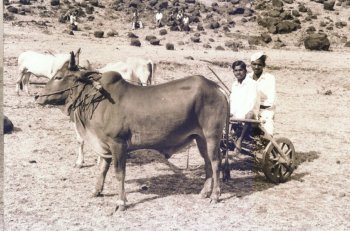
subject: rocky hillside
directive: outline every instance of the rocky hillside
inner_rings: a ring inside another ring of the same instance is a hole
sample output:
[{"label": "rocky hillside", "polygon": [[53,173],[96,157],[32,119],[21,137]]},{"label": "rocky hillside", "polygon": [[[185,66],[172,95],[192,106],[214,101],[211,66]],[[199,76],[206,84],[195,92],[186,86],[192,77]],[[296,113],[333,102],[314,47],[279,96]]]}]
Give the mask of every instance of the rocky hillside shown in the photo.
[{"label": "rocky hillside", "polygon": [[[172,33],[180,33],[178,23],[171,18],[171,14],[176,14],[177,10],[183,9],[190,19],[190,28],[186,28],[184,33],[190,37],[189,42],[208,49],[231,49],[235,50],[247,48],[262,47],[281,49],[299,49],[322,50],[347,49],[343,47],[350,47],[350,0],[325,1],[321,0],[308,1],[294,0],[263,0],[251,1],[247,0],[213,1],[205,0],[201,1],[193,0],[152,0],[148,1],[134,0],[108,0],[104,1],[94,0],[52,0],[48,1],[22,0],[16,1],[4,0],[4,22],[19,26],[25,26],[29,24],[33,24],[44,29],[50,27],[60,28],[59,33],[65,33],[73,35],[78,31],[86,36],[104,37],[117,35],[122,30],[130,30],[133,10],[137,8],[140,13],[140,17],[145,26],[144,35],[153,35],[146,40],[154,45],[160,45],[160,41],[170,37]],[[156,10],[161,10],[164,14],[163,26],[158,33],[159,28],[155,28],[154,18]],[[69,23],[69,15],[74,12],[78,15],[78,28],[71,27]],[[129,33],[124,36],[136,39],[140,36]],[[185,41],[176,41],[181,45]],[[138,42],[132,44],[138,46]]]}]

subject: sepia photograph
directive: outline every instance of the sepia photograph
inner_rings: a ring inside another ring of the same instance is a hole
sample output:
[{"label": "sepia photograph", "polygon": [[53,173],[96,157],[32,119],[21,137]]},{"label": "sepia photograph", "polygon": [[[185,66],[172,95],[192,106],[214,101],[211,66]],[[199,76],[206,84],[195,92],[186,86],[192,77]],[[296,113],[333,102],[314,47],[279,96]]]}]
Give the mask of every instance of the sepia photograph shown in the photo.
[{"label": "sepia photograph", "polygon": [[3,151],[0,160],[1,197],[0,206],[0,230],[92,230],[97,231],[136,230],[208,230],[270,231],[289,230],[350,230],[350,5],[350,0],[2,0],[2,31],[1,81],[3,122],[1,140]]}]

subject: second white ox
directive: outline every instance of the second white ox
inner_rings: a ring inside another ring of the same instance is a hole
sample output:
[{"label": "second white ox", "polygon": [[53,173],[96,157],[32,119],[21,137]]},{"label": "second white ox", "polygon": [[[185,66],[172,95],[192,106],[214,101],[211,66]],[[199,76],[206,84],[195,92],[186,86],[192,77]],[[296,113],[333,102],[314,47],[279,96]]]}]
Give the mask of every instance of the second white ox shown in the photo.
[{"label": "second white ox", "polygon": [[133,84],[140,85],[144,86],[151,85],[154,77],[155,65],[152,60],[138,57],[130,57],[124,62],[122,62],[110,63],[99,69],[97,70],[102,73],[110,71],[114,71],[120,73],[124,79]]},{"label": "second white ox", "polygon": [[[25,51],[19,55],[18,62],[18,66],[20,73],[20,75],[16,82],[16,91],[19,95],[19,90],[24,86],[25,91],[29,96],[29,79],[32,74],[38,77],[43,77],[51,79],[64,65],[64,64],[69,63],[71,55],[69,53],[65,54],[55,54],[57,55],[49,54],[44,54],[32,51]],[[74,55],[77,61],[77,66],[79,63],[79,57],[81,49],[80,47]]]}]

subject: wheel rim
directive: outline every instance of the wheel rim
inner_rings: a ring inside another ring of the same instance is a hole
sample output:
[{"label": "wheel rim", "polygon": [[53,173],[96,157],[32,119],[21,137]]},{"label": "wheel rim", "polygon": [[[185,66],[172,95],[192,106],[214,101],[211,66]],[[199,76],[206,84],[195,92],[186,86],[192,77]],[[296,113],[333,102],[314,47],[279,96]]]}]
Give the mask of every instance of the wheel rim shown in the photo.
[{"label": "wheel rim", "polygon": [[283,153],[288,157],[291,163],[288,165],[279,161],[283,158],[279,154],[277,148],[270,143],[270,146],[264,154],[263,159],[263,171],[267,179],[275,183],[281,183],[287,181],[293,172],[293,165],[295,161],[295,152],[294,147],[292,143],[289,139],[283,137],[275,139]]}]

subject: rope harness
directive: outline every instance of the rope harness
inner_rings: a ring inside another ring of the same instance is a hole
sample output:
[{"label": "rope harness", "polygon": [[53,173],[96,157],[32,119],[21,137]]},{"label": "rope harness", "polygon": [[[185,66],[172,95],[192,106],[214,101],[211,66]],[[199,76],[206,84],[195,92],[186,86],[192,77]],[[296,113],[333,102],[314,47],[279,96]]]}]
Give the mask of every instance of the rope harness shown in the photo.
[{"label": "rope harness", "polygon": [[[100,77],[100,74],[92,74],[88,77],[88,81],[84,82],[76,81],[76,84],[68,88],[50,93],[38,95],[37,97],[51,96],[63,93],[69,90],[69,94],[68,96],[71,102],[68,109],[69,114],[77,109],[79,110],[80,115],[82,115],[82,112],[86,112],[90,113],[89,119],[91,119],[98,105],[102,100],[107,97],[102,93],[104,90],[100,83],[96,80],[94,80],[94,77]],[[78,91],[75,95],[74,89],[77,88]],[[79,91],[80,85],[81,87]]]},{"label": "rope harness", "polygon": [[[84,84],[79,92],[75,98],[73,98],[73,93],[69,96],[73,102],[69,108],[69,113],[71,113],[71,111],[75,111],[77,108],[79,111],[80,115],[82,115],[82,112],[86,112],[87,115],[90,114],[89,119],[91,119],[93,115],[94,112],[101,101],[106,98],[101,92],[102,86],[98,83],[92,82],[92,84]],[[89,86],[91,86],[90,89],[89,88],[88,90]]]},{"label": "rope harness", "polygon": [[62,90],[56,91],[51,93],[38,95],[37,97],[49,96],[63,93],[67,91],[71,90],[70,95],[72,94],[72,90],[80,85],[78,84],[75,85],[69,88]]}]

